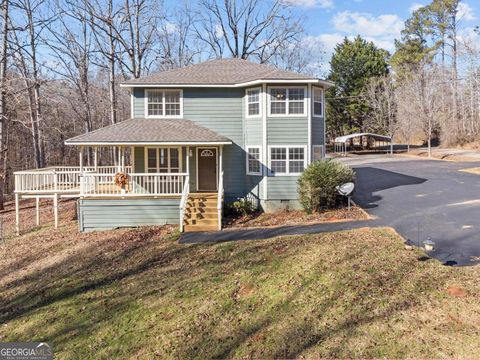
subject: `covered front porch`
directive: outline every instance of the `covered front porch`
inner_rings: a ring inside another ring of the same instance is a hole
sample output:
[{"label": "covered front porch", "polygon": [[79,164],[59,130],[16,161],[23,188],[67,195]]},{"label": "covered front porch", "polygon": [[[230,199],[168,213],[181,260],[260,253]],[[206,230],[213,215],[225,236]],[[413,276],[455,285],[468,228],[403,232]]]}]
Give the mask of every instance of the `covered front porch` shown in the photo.
[{"label": "covered front porch", "polygon": [[[174,130],[170,120],[131,120],[65,141],[67,145],[79,146],[79,166],[62,166],[33,170],[15,172],[15,193],[17,234],[20,230],[19,202],[21,198],[35,198],[37,205],[37,224],[39,220],[39,200],[43,198],[53,198],[55,226],[58,227],[58,202],[60,198],[79,198],[83,200],[101,199],[106,201],[111,200],[126,200],[137,199],[135,204],[143,204],[142,199],[162,199],[169,200],[170,207],[177,202],[177,217],[180,229],[184,231],[184,224],[193,225],[186,217],[186,212],[192,205],[188,197],[193,193],[200,193],[215,197],[218,221],[217,228],[221,228],[221,213],[223,201],[223,147],[232,143],[228,139],[186,120],[176,120],[191,129],[179,132],[179,124],[173,124]],[[114,165],[99,165],[98,160],[98,153],[101,148],[115,148],[119,156],[118,163]],[[93,165],[84,165],[86,152],[93,154]],[[163,127],[161,139],[154,135],[160,132],[159,127]],[[184,136],[192,133],[192,126],[195,133],[195,138]],[[137,221],[141,224],[149,224],[148,216],[145,216],[145,222]],[[143,210],[133,210],[138,217]],[[171,223],[171,215],[164,223]],[[145,132],[138,132],[138,127],[143,128]],[[102,203],[115,205],[113,201]],[[162,221],[157,218],[155,224]],[[177,138],[183,136],[182,142]],[[113,141],[112,130],[115,134]],[[126,226],[131,223],[125,221]]]}]

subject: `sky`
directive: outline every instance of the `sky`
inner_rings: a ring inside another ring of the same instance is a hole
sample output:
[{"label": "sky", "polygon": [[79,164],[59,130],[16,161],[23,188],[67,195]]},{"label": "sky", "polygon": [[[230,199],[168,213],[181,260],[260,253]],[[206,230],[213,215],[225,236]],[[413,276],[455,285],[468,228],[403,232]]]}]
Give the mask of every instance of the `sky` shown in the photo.
[{"label": "sky", "polygon": [[[373,41],[376,45],[393,53],[394,49],[394,39],[399,38],[405,22],[414,10],[429,3],[429,1],[413,0],[286,0],[306,16],[305,29],[310,39],[322,45],[325,51],[324,60],[328,62],[336,44],[342,41],[345,36],[352,38],[356,35],[360,35],[368,40]],[[480,25],[480,0],[469,0],[460,2],[459,18],[461,17],[459,38],[474,38],[480,46],[480,37],[472,32],[476,25]]]}]

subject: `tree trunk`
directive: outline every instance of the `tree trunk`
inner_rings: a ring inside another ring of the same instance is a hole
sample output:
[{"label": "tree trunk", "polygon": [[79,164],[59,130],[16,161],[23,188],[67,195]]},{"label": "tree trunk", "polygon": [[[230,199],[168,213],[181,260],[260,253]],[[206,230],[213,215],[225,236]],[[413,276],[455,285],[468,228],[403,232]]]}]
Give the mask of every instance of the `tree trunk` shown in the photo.
[{"label": "tree trunk", "polygon": [[0,210],[4,210],[4,192],[6,176],[6,127],[7,119],[6,96],[7,57],[7,48],[8,26],[8,10],[9,0],[2,0],[2,18],[3,24],[1,44],[0,65],[0,172]]}]

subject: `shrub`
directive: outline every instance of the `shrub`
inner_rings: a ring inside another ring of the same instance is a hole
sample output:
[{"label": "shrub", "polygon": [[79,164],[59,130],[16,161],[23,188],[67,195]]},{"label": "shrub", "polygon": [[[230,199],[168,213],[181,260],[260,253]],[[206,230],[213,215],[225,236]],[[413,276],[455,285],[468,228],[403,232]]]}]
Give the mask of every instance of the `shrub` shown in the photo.
[{"label": "shrub", "polygon": [[338,195],[336,187],[344,183],[354,181],[355,177],[354,171],[349,167],[339,162],[332,159],[317,161],[308,166],[298,180],[298,186],[299,200],[304,210],[308,213],[317,212],[323,209],[333,208],[337,203]]},{"label": "shrub", "polygon": [[254,213],[256,209],[252,202],[246,199],[241,199],[234,202],[230,205],[231,211],[234,215],[238,215],[245,216]]}]

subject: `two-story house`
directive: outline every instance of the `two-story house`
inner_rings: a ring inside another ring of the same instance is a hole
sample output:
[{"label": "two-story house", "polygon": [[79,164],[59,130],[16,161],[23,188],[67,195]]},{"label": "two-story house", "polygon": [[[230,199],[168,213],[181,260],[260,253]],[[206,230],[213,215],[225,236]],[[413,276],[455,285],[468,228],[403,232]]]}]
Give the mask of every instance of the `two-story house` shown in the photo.
[{"label": "two-story house", "polygon": [[[66,144],[80,147],[81,154],[87,146],[93,148],[96,155],[99,147],[118,147],[122,159],[116,167],[98,166],[87,168],[80,163],[80,176],[72,180],[79,197],[78,208],[80,230],[89,230],[153,224],[180,223],[181,228],[188,231],[214,230],[221,228],[221,214],[223,203],[246,197],[266,211],[298,207],[297,178],[309,163],[324,157],[325,131],[325,104],[324,91],[333,84],[323,80],[240,59],[219,59],[159,73],[124,82],[121,86],[129,91],[131,98],[131,119],[67,140]],[[122,184],[115,175],[119,172],[126,173]]]}]

